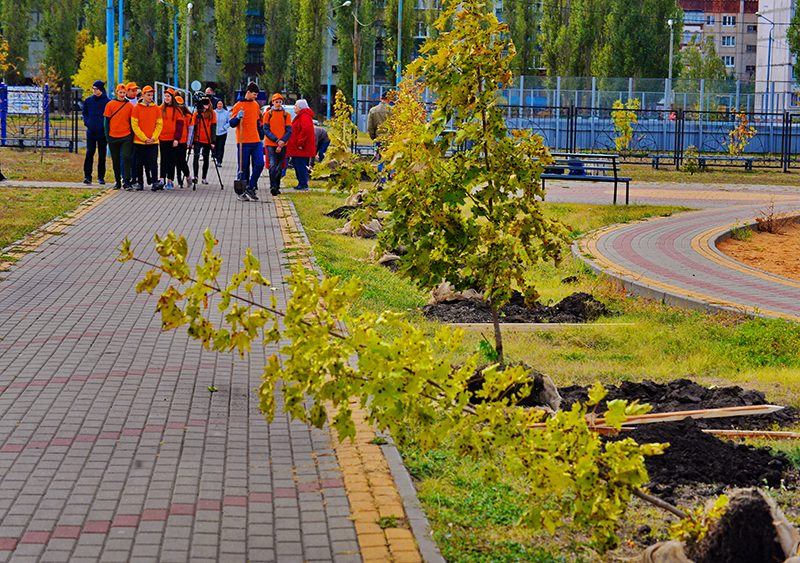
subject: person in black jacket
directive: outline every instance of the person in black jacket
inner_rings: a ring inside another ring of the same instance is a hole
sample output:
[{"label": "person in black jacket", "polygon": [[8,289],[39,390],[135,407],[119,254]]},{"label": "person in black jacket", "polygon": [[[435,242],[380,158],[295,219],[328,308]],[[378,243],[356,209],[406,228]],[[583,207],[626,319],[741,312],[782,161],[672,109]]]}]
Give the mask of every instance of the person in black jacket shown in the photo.
[{"label": "person in black jacket", "polygon": [[92,85],[92,94],[84,102],[82,113],[83,117],[83,122],[86,127],[86,155],[84,163],[84,184],[91,184],[94,153],[98,152],[97,176],[99,184],[105,184],[105,162],[107,147],[104,125],[104,113],[106,104],[110,101],[105,91],[104,82],[99,80]]}]

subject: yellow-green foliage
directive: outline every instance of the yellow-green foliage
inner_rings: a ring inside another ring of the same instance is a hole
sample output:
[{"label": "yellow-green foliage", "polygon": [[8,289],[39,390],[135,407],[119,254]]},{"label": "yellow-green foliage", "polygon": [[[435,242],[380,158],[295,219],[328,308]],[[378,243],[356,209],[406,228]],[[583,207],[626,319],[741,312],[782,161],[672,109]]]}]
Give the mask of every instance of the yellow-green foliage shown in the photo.
[{"label": "yellow-green foliage", "polygon": [[670,534],[672,538],[680,540],[688,545],[701,542],[708,532],[710,526],[724,514],[729,501],[727,495],[720,495],[714,502],[713,506],[707,511],[701,506],[694,510],[687,513],[687,518],[679,521],[671,525]]},{"label": "yellow-green foliage", "polygon": [[[91,95],[91,87],[94,82],[98,80],[106,81],[108,76],[107,67],[107,53],[106,44],[102,43],[96,38],[91,45],[87,45],[77,73],[71,77],[73,85],[76,87],[82,88],[85,96]],[[116,84],[106,84],[106,90],[110,98],[114,99],[114,91]],[[128,72],[128,60],[123,61],[123,70],[125,76]]]},{"label": "yellow-green foliage", "polygon": [[[353,400],[368,412],[368,422],[404,443],[409,426],[416,427],[415,439],[427,449],[449,439],[459,455],[496,460],[497,465],[489,464],[483,478],[492,482],[500,470],[525,481],[530,510],[522,517],[522,523],[551,531],[566,523],[591,529],[595,547],[602,552],[617,545],[617,523],[629,504],[632,489],[648,482],[643,456],[661,453],[661,445],[639,445],[630,439],[604,444],[588,423],[585,405],[575,404],[571,410],[559,412],[542,425],[543,412],[513,407],[529,393],[529,370],[520,365],[503,369],[494,364],[483,371],[485,384],[478,396],[484,401],[474,406],[466,384],[473,376],[478,361],[475,354],[456,370],[442,357],[459,347],[464,332],[442,328],[431,338],[395,312],[351,314],[352,302],[361,292],[359,280],[353,279],[342,288],[337,277],[318,280],[297,265],[288,280],[292,296],[284,311],[278,311],[274,295],[269,307],[260,306],[252,295],[257,286],[268,287],[271,283],[261,275],[259,261],[248,249],[243,268],[226,283],[218,279],[223,261],[214,251],[217,241],[207,229],[200,263],[192,269],[186,261],[189,251],[185,238],[170,233],[163,239],[156,235],[156,252],[162,257],[136,286],[137,292],[153,292],[164,274],[179,282],[163,291],[157,306],[165,331],[186,325],[188,334],[209,350],[246,354],[254,341],[281,345],[282,361],[274,353],[268,360],[259,394],[261,410],[271,422],[276,409],[275,390],[280,381],[285,413],[318,427],[329,424],[337,429],[341,439],[355,436],[352,408]],[[605,423],[619,430],[628,415],[645,412],[649,407],[610,400]],[[121,262],[136,259],[127,238],[119,249]],[[589,405],[597,404],[606,394],[599,382],[591,391]],[[221,313],[224,320],[218,328],[210,319]],[[508,394],[510,385],[521,390]],[[389,325],[393,331],[376,330]]]},{"label": "yellow-green foliage", "polygon": [[683,162],[683,170],[690,173],[692,175],[699,170],[698,152],[696,146],[690,145],[684,153]]},{"label": "yellow-green foliage", "polygon": [[615,139],[615,144],[618,151],[626,151],[630,149],[630,144],[633,138],[633,125],[638,124],[638,117],[636,111],[641,107],[639,98],[631,100],[631,98],[624,103],[619,100],[615,100],[613,104],[612,119],[618,135]]},{"label": "yellow-green foliage", "polygon": [[750,126],[745,112],[740,112],[737,116],[738,123],[737,127],[728,132],[728,136],[730,141],[728,147],[730,155],[738,155],[742,153],[757,132],[755,128]]}]

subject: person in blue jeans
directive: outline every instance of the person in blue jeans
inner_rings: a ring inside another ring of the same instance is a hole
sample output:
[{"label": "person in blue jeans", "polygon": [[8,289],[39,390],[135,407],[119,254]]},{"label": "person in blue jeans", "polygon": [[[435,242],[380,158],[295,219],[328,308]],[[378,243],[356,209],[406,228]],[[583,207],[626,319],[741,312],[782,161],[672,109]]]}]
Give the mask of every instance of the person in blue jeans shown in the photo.
[{"label": "person in blue jeans", "polygon": [[258,201],[259,199],[256,193],[258,180],[265,166],[261,127],[262,123],[259,105],[256,99],[260,89],[258,85],[252,82],[247,85],[244,98],[235,104],[230,112],[233,117],[230,121],[230,126],[236,129],[237,143],[237,154],[239,167],[239,178],[244,180],[245,170],[249,169],[252,163],[252,170],[246,191],[236,197],[241,201]]},{"label": "person in blue jeans", "polygon": [[91,184],[93,163],[95,152],[98,156],[97,171],[98,184],[105,184],[106,159],[107,145],[104,121],[104,113],[106,105],[110,100],[105,91],[104,82],[99,80],[92,85],[92,95],[85,100],[82,111],[83,122],[86,127],[86,154],[84,164],[84,184]]}]

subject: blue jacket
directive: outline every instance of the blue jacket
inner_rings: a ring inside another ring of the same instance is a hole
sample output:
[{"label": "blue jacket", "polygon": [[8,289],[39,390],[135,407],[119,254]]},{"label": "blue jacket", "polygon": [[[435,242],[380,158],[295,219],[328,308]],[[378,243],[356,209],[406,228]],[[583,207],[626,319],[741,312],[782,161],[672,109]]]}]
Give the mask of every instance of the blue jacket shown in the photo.
[{"label": "blue jacket", "polygon": [[105,137],[104,122],[104,111],[106,105],[110,100],[104,92],[101,96],[90,95],[84,102],[82,113],[83,115],[83,122],[87,129],[87,137],[94,138],[100,139]]}]

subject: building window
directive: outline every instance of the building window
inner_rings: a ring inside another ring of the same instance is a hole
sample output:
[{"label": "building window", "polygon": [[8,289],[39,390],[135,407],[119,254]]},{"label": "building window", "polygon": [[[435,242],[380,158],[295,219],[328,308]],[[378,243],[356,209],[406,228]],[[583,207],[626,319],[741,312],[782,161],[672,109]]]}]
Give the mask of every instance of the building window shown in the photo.
[{"label": "building window", "polygon": [[753,33],[757,31],[757,26],[755,25],[747,25],[747,32]]},{"label": "building window", "polygon": [[746,48],[746,52],[752,53],[750,52],[756,52],[756,45],[747,45]]},{"label": "building window", "polygon": [[722,40],[721,45],[724,47],[728,47],[735,46],[735,37],[733,36],[722,36]]},{"label": "building window", "polygon": [[684,24],[703,24],[705,21],[705,16],[704,12],[696,11],[687,11],[685,13]]},{"label": "building window", "polygon": [[735,65],[735,61],[734,56],[722,56],[722,58],[723,62],[726,67],[734,67]]},{"label": "building window", "polygon": [[722,16],[722,25],[725,26],[735,26],[736,24],[736,16]]},{"label": "building window", "polygon": [[748,65],[745,67],[745,71],[748,72],[752,73],[755,72],[755,65]]},{"label": "building window", "polygon": [[706,25],[712,26],[710,25],[715,25],[716,21],[715,19],[715,15],[707,15],[706,18]]},{"label": "building window", "polygon": [[427,25],[425,22],[419,21],[421,22],[417,22],[417,28],[415,37],[427,38],[428,36],[427,29]]}]

